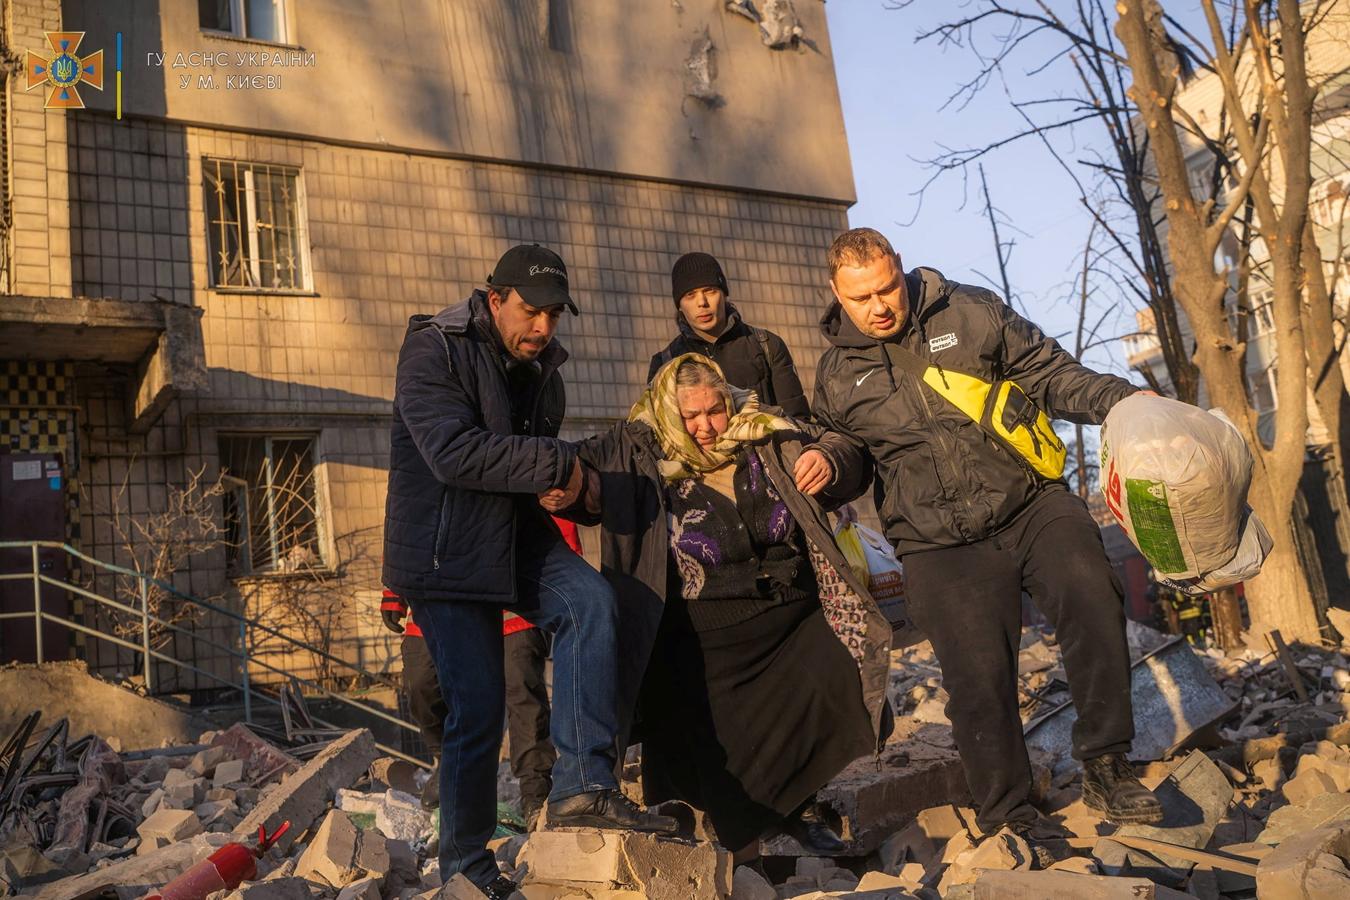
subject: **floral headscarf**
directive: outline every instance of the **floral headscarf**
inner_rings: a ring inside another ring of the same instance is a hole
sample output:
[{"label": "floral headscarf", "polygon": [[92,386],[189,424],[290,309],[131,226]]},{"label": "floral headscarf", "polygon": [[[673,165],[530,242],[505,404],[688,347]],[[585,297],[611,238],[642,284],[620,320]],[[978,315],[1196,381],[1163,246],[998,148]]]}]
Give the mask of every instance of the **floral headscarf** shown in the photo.
[{"label": "floral headscarf", "polygon": [[[695,352],[675,357],[658,370],[650,385],[631,409],[627,421],[644,423],[654,430],[664,457],[657,465],[662,476],[667,482],[696,476],[724,465],[732,459],[741,444],[757,442],[780,430],[796,430],[796,426],[788,420],[762,411],[755,393],[726,385],[722,370],[715,361]],[[676,373],[682,362],[692,359],[713,369],[723,381],[722,393],[730,416],[727,429],[710,450],[704,450],[685,429],[677,398]]]}]

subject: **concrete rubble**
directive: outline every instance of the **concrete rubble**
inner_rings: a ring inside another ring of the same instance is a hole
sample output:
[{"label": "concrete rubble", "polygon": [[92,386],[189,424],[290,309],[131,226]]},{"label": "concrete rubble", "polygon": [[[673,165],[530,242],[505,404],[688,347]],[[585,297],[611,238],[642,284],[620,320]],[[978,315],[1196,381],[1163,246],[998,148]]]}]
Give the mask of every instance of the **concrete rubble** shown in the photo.
[{"label": "concrete rubble", "polygon": [[[705,815],[673,801],[661,809],[681,821],[681,835],[669,837],[589,829],[520,829],[517,787],[507,772],[498,779],[500,829],[489,847],[526,900],[776,900],[845,897],[885,900],[960,898],[1102,898],[1350,898],[1350,668],[1344,648],[1294,646],[1287,666],[1274,653],[1202,651],[1132,625],[1132,657],[1155,685],[1180,671],[1194,682],[1159,705],[1171,721],[1150,723],[1151,711],[1137,712],[1141,733],[1154,727],[1155,759],[1137,763],[1141,778],[1159,794],[1167,816],[1161,824],[1117,826],[1100,820],[1080,800],[1081,769],[1062,746],[1032,747],[1034,803],[1071,835],[1065,857],[1051,865],[1007,828],[986,836],[977,827],[949,726],[939,667],[926,643],[894,652],[890,691],[897,727],[878,757],[856,761],[817,794],[821,812],[846,842],[842,856],[819,859],[785,836],[762,841],[760,859],[736,866]],[[259,860],[259,878],[211,900],[349,900],[478,899],[482,894],[461,876],[442,886],[437,869],[438,819],[419,804],[424,769],[378,754],[369,731],[349,731],[306,750],[279,746],[244,724],[199,736],[193,745],[120,753],[96,735],[74,741],[31,724],[20,736],[18,761],[0,754],[0,786],[17,764],[0,837],[0,884],[11,893],[57,900],[144,896],[230,841],[250,842],[258,830],[292,821],[289,835]],[[1067,690],[1054,636],[1027,628],[1019,657],[1022,713],[1029,727],[1062,715]],[[624,765],[625,791],[642,797],[636,753]]]}]

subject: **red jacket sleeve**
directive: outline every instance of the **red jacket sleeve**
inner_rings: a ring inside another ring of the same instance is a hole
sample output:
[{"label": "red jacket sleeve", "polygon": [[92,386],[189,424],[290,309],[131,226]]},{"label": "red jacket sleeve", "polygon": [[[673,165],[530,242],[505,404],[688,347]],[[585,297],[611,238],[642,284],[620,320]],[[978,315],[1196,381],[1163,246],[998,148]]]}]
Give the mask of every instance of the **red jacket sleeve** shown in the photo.
[{"label": "red jacket sleeve", "polygon": [[572,550],[580,556],[583,552],[578,529],[576,524],[565,519],[553,517],[553,521],[561,533],[565,541]]}]

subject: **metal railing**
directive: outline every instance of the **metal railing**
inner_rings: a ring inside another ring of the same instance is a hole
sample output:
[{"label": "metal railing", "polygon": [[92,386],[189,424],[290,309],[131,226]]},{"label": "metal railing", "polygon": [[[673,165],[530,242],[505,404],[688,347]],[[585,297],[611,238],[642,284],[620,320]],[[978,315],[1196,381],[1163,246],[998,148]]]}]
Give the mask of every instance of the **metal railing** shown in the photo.
[{"label": "metal railing", "polygon": [[[142,656],[146,694],[154,693],[154,661],[164,662],[241,693],[245,723],[253,724],[253,699],[284,708],[285,698],[253,683],[250,671],[255,668],[279,675],[283,683],[298,684],[306,690],[420,735],[417,726],[374,705],[331,690],[310,679],[301,678],[275,666],[253,653],[257,631],[281,643],[283,651],[304,651],[375,683],[391,684],[390,680],[253,618],[184,593],[172,585],[138,571],[99,560],[59,541],[10,541],[0,543],[0,550],[29,549],[31,556],[31,571],[0,573],[0,581],[32,581],[33,609],[0,614],[0,621],[29,618],[34,620],[36,662],[44,663],[43,622],[52,623],[126,649]],[[56,548],[96,569],[136,580],[140,609],[65,580],[58,579],[41,572],[39,550]],[[43,608],[43,585],[53,587],[141,621],[139,644]],[[238,624],[239,648],[212,640],[152,613],[149,608],[150,589],[152,585],[180,602]],[[237,669],[238,682],[162,652],[152,645],[152,626],[187,637],[231,659],[231,667]],[[377,741],[376,746],[385,753],[425,767],[425,762]],[[311,715],[314,722],[326,728],[341,728]]]}]

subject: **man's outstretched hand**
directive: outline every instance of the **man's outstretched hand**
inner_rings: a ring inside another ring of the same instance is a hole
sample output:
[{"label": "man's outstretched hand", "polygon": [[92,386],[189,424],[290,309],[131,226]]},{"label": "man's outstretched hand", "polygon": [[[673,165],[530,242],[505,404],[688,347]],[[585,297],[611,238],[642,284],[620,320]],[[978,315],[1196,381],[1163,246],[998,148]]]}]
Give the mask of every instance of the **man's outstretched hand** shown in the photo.
[{"label": "man's outstretched hand", "polygon": [[574,504],[579,496],[583,485],[583,466],[580,460],[576,458],[572,472],[565,487],[550,489],[539,494],[539,502],[544,509],[552,513],[558,512],[568,508]]},{"label": "man's outstretched hand", "polygon": [[797,489],[807,496],[814,495],[828,486],[833,477],[832,466],[823,453],[817,450],[807,450],[799,456],[794,468],[794,478]]}]

